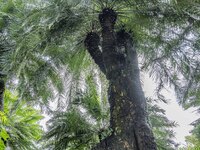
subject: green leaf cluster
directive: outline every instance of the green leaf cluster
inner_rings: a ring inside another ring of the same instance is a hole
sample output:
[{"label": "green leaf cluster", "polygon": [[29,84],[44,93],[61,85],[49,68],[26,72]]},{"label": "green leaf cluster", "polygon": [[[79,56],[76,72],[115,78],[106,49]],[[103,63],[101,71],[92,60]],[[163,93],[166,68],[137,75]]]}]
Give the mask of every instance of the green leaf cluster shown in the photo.
[{"label": "green leaf cluster", "polygon": [[14,150],[35,150],[37,149],[36,142],[37,141],[41,138],[42,132],[43,134],[41,127],[38,123],[43,118],[40,114],[40,112],[33,108],[33,107],[26,104],[25,101],[19,100],[16,94],[11,93],[10,91],[6,90],[4,96],[4,112],[1,112],[1,130],[0,134],[1,140],[6,141],[6,145],[4,145]]}]

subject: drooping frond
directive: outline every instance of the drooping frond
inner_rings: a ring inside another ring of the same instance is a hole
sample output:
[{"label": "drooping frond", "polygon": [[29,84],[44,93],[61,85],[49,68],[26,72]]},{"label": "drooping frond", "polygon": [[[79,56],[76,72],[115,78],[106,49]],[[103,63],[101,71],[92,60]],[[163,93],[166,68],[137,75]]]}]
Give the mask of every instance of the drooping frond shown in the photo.
[{"label": "drooping frond", "polygon": [[129,18],[125,20],[126,28],[131,30],[135,40],[137,49],[140,53],[143,58],[143,64],[142,69],[150,73],[158,83],[158,93],[167,84],[172,86],[175,90],[177,94],[179,102],[182,104],[198,99],[199,85],[200,87],[199,80],[200,69],[199,66],[199,55],[200,57],[199,48],[199,39],[200,31],[199,25],[200,21],[199,14],[199,6],[198,2],[194,1],[189,2],[187,1],[166,1],[160,2],[160,1],[140,3],[136,1],[131,3],[129,0],[130,9],[132,9],[132,13],[128,13]]},{"label": "drooping frond", "polygon": [[[21,97],[33,102],[33,101],[42,105],[49,103],[49,99],[55,99],[55,90],[58,95],[62,95],[64,91],[63,83],[62,68],[67,67],[65,75],[77,77],[77,80],[82,68],[82,70],[88,66],[90,62],[81,42],[75,40],[80,39],[82,31],[76,30],[81,28],[85,17],[85,8],[78,3],[61,1],[60,3],[56,2],[49,3],[45,2],[44,4],[30,3],[29,4],[23,3],[23,11],[27,13],[25,16],[14,16],[18,18],[19,22],[16,22],[15,27],[16,32],[10,31],[15,44],[16,49],[9,58],[9,62],[6,63],[6,69],[10,78],[12,77],[14,81],[18,81],[17,86]],[[13,9],[17,12],[17,9],[14,4]],[[37,101],[34,100],[37,96]],[[85,21],[86,25],[87,21]]]},{"label": "drooping frond", "polygon": [[149,120],[151,126],[155,137],[158,148],[159,149],[166,149],[173,150],[175,149],[177,144],[174,140],[175,136],[175,134],[173,130],[177,125],[177,123],[173,121],[170,121],[165,115],[165,110],[164,110],[158,106],[155,102],[158,103],[154,100],[149,98],[147,100],[148,104],[148,108]]},{"label": "drooping frond", "polygon": [[70,149],[70,150],[75,149],[80,149],[80,150],[91,145],[95,143],[95,133],[92,124],[91,124],[85,120],[83,116],[76,110],[72,109],[65,113],[59,113],[52,118],[48,123],[48,127],[49,131],[48,132],[45,136],[44,138],[46,145],[46,147],[50,147],[55,150]]}]

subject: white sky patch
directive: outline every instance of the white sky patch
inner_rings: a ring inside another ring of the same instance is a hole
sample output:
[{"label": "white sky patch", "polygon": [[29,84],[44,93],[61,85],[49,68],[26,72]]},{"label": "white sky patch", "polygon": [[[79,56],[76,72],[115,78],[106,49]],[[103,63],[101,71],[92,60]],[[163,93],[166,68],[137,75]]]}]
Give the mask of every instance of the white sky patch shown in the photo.
[{"label": "white sky patch", "polygon": [[[169,89],[162,93],[166,97],[166,99],[170,99],[169,104],[159,103],[159,106],[165,110],[166,110],[166,115],[169,120],[177,122],[180,125],[173,129],[176,133],[176,139],[175,137],[176,142],[180,144],[180,146],[186,145],[185,140],[185,136],[190,135],[189,131],[194,127],[190,125],[193,121],[194,121],[199,118],[197,114],[194,111],[194,109],[183,110],[183,108],[182,107],[178,105],[177,100],[175,94],[172,89]],[[156,87],[156,85],[153,80],[146,75],[143,74],[141,77],[142,77],[143,83],[143,89],[146,97],[150,97],[154,98],[155,96],[154,91]]]},{"label": "white sky patch", "polygon": [[40,124],[45,132],[47,131],[47,123],[46,125],[47,121],[52,117],[48,115],[44,113],[45,114],[42,114],[44,118],[40,121]]}]

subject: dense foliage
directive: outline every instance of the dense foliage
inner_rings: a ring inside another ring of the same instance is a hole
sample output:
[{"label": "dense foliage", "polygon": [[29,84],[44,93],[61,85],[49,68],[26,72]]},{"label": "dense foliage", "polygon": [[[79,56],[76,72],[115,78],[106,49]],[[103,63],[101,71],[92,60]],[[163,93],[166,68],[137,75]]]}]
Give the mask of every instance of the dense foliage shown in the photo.
[{"label": "dense foliage", "polygon": [[[170,85],[176,91],[179,103],[186,108],[193,107],[199,107],[200,93],[200,68],[199,63],[200,49],[200,9],[198,1],[176,0],[163,1],[155,0],[150,1],[146,0],[141,1],[137,0],[132,1],[126,0],[41,0],[13,0],[4,1],[0,1],[0,79],[5,81],[8,88],[17,90],[19,99],[11,95],[7,90],[4,97],[5,104],[4,112],[0,113],[1,119],[0,146],[5,147],[4,141],[8,141],[8,146],[15,150],[20,149],[36,149],[34,140],[38,140],[42,132],[36,122],[42,117],[31,106],[38,106],[52,117],[48,123],[48,129],[44,137],[47,142],[43,146],[54,149],[80,149],[89,148],[107,136],[111,132],[109,128],[109,108],[106,97],[106,93],[107,83],[105,78],[100,72],[92,59],[86,50],[83,42],[85,37],[88,32],[93,31],[99,32],[100,28],[97,16],[101,9],[106,7],[110,7],[116,10],[119,18],[116,25],[116,30],[123,29],[131,32],[134,39],[141,62],[141,71],[149,73],[157,82],[157,93],[156,97],[162,101],[166,101],[160,91],[166,86]],[[149,118],[159,149],[173,149],[174,147],[172,127],[176,124],[168,120],[164,115],[164,111],[154,104],[153,100],[149,100]],[[194,136],[187,138],[193,144],[198,145],[199,135],[199,122],[197,122],[193,131]],[[51,103],[57,107],[52,110]],[[25,103],[22,99],[27,100],[28,104]]]},{"label": "dense foliage", "polygon": [[39,146],[35,143],[41,138],[42,132],[43,134],[42,129],[40,125],[39,126],[39,122],[42,118],[40,112],[35,109],[31,106],[27,105],[25,101],[23,100],[18,101],[18,97],[14,94],[9,91],[6,91],[4,95],[4,101],[5,103],[4,108],[4,112],[0,112],[0,135],[1,139],[0,140],[1,150],[4,150],[5,146],[6,146],[13,150],[36,150]]}]

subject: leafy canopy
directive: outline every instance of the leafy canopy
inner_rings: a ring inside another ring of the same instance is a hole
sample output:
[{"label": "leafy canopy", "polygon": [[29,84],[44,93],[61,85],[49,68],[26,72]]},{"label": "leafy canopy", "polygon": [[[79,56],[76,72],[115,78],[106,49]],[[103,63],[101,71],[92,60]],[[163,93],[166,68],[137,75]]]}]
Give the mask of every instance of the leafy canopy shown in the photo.
[{"label": "leafy canopy", "polygon": [[[145,0],[141,1],[137,0],[132,1],[128,0],[73,0],[68,1],[64,0],[50,0],[46,1],[30,0],[10,0],[5,2],[1,0],[0,26],[1,34],[15,47],[9,53],[1,52],[8,47],[4,43],[1,49],[0,62],[4,67],[0,68],[7,74],[8,82],[11,88],[12,79],[17,79],[18,83],[14,86],[18,88],[20,97],[49,109],[50,99],[58,102],[65,101],[69,112],[61,116],[57,114],[60,122],[54,125],[65,125],[67,119],[73,117],[72,121],[80,120],[84,126],[88,126],[88,121],[85,121],[79,113],[80,109],[73,108],[74,103],[81,105],[94,118],[96,122],[101,122],[103,115],[101,106],[98,102],[106,95],[105,92],[101,98],[96,97],[98,92],[92,90],[96,86],[95,81],[91,82],[86,88],[89,92],[77,101],[80,90],[83,88],[82,83],[87,81],[89,72],[95,68],[97,68],[89,56],[83,45],[84,38],[87,33],[93,30],[99,32],[100,28],[98,21],[98,14],[101,9],[105,7],[112,7],[118,13],[118,18],[116,26],[116,30],[123,28],[128,31],[131,31],[139,55],[142,59],[142,70],[147,72],[154,77],[158,84],[157,91],[157,97],[163,100],[163,97],[160,92],[167,85],[171,85],[175,90],[177,94],[179,102],[186,107],[198,106],[199,100],[199,93],[200,86],[199,81],[200,77],[199,58],[200,53],[199,28],[199,2],[194,0],[189,1],[185,0],[178,1],[176,0],[164,1],[152,0],[154,1]],[[166,144],[161,138],[169,139],[174,135],[170,132],[166,133],[164,130],[155,128],[155,134],[158,135],[157,141],[162,146]],[[153,121],[157,125],[164,124],[167,128],[171,124],[163,123],[167,120],[162,115],[154,114]],[[79,135],[80,131],[73,128],[73,133],[71,130],[66,136],[54,134],[61,139],[66,138],[71,139],[75,135]],[[72,142],[77,146],[80,142],[79,138]],[[62,143],[65,148],[71,141],[70,142]],[[70,130],[73,123],[68,122]],[[95,76],[103,78],[100,73]],[[94,134],[90,129],[86,132]],[[49,137],[55,138],[54,136],[49,133]],[[162,119],[156,120],[159,115]],[[54,120],[50,120],[53,125]],[[81,126],[80,130],[85,130]]]}]

